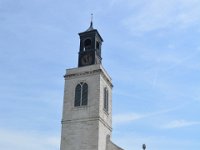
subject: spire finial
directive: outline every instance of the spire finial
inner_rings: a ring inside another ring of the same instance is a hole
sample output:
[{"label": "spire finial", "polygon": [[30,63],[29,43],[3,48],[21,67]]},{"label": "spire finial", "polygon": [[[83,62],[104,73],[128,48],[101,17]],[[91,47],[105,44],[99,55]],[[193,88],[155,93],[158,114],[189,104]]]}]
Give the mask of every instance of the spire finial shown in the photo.
[{"label": "spire finial", "polygon": [[147,149],[146,148],[146,145],[144,143],[142,146],[143,150]]},{"label": "spire finial", "polygon": [[93,13],[91,13],[91,22],[93,22]]},{"label": "spire finial", "polygon": [[90,27],[94,28],[93,27],[93,13],[91,13],[91,22]]},{"label": "spire finial", "polygon": [[90,27],[85,31],[89,31],[93,30],[93,13],[91,13],[91,18]]}]

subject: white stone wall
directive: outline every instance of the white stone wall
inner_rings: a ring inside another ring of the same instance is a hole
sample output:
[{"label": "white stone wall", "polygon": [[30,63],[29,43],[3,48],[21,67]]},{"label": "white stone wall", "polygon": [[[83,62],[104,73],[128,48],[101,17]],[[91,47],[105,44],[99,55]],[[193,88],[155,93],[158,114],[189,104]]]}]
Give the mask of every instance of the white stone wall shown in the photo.
[{"label": "white stone wall", "polygon": [[[112,127],[112,87],[108,85],[104,78],[101,75],[100,78],[100,99],[99,110],[99,114],[102,119],[111,127]],[[108,90],[109,95],[108,102],[109,100],[108,104],[109,104],[108,108],[108,112],[107,113],[104,109],[104,90],[105,86]]]},{"label": "white stone wall", "polygon": [[97,150],[98,144],[98,121],[96,120],[90,121],[80,121],[70,122],[64,123],[62,127],[61,146],[61,150]]},{"label": "white stone wall", "polygon": [[[71,69],[67,69],[67,73],[65,76],[65,88],[64,93],[63,114],[62,122],[61,145],[61,150],[106,150],[106,136],[111,135],[112,117],[112,86],[111,79],[101,65],[97,64],[99,65],[94,65],[90,66]],[[81,107],[74,107],[75,89],[76,85],[81,82],[86,82],[88,85],[88,105]],[[109,111],[110,112],[106,113],[103,108],[103,101],[104,95],[103,93],[104,87],[107,87],[109,91]]]},{"label": "white stone wall", "polygon": [[[99,94],[99,75],[92,75],[90,76],[80,76],[76,78],[68,80],[66,80],[66,90],[64,94],[64,101],[63,116],[63,120],[68,120],[81,119],[91,117],[98,117],[99,113],[99,100],[98,102]],[[88,104],[87,106],[79,107],[74,107],[75,91],[76,85],[80,83],[80,82],[84,82],[88,84]]]},{"label": "white stone wall", "polygon": [[[99,115],[101,119],[101,121],[99,123],[99,150],[106,150],[106,148],[107,138],[106,138],[108,135],[111,136],[112,130],[112,87],[107,83],[103,77],[104,76],[100,76],[100,98],[99,111]],[[109,94],[109,99],[108,97],[109,103],[109,108],[107,113],[104,109],[104,90],[105,86],[108,90]]]},{"label": "white stone wall", "polygon": [[111,130],[105,126],[106,125],[102,122],[99,122],[99,140],[98,147],[99,145],[98,150],[108,150],[106,148],[107,142],[107,138],[105,138],[109,135],[110,137],[111,133]]}]

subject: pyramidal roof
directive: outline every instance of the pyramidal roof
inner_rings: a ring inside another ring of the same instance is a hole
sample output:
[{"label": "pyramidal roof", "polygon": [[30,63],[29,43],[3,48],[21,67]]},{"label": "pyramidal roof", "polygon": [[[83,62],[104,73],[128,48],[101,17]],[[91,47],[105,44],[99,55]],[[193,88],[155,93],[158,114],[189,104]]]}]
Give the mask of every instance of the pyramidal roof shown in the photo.
[{"label": "pyramidal roof", "polygon": [[90,27],[85,31],[90,31],[94,30],[93,26],[93,22],[91,20]]}]

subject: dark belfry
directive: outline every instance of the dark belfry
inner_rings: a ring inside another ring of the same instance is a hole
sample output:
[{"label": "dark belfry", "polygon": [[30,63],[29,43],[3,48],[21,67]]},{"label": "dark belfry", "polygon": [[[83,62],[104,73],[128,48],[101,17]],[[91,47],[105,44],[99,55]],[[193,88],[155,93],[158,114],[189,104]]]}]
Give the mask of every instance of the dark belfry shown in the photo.
[{"label": "dark belfry", "polygon": [[84,32],[80,33],[79,32],[80,40],[79,58],[78,61],[78,67],[86,66],[96,64],[100,64],[102,59],[101,54],[101,47],[103,40],[98,31],[96,31],[98,30],[93,28],[93,23],[91,19],[90,27]]}]

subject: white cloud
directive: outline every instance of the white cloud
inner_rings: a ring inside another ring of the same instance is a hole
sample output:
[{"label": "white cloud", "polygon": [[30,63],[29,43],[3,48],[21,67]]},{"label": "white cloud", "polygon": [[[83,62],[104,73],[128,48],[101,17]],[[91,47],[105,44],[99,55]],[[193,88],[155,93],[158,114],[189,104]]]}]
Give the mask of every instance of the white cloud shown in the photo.
[{"label": "white cloud", "polygon": [[130,113],[128,114],[121,114],[115,115],[113,116],[113,120],[114,124],[119,124],[128,123],[142,118],[144,116],[139,114],[134,113]]},{"label": "white cloud", "polygon": [[145,4],[142,0],[142,5],[138,5],[139,7],[137,12],[130,15],[123,21],[123,24],[128,28],[135,34],[140,34],[146,32],[153,31],[161,29],[176,28],[186,28],[200,23],[200,1],[196,0],[167,0],[169,1],[163,0],[153,0],[151,1],[145,1]]},{"label": "white cloud", "polygon": [[178,128],[190,126],[196,125],[200,125],[200,121],[193,121],[179,120],[175,120],[171,122],[170,122],[162,127],[168,129]]},{"label": "white cloud", "polygon": [[149,117],[158,116],[156,115],[164,114],[169,112],[174,111],[178,109],[179,109],[179,107],[175,107],[173,108],[167,109],[153,112],[141,114],[137,113],[130,112],[132,113],[118,114],[113,116],[113,121],[114,125],[123,124],[130,123],[137,120]]},{"label": "white cloud", "polygon": [[15,149],[16,150],[36,150],[34,149],[41,150],[52,150],[59,149],[60,138],[55,136],[51,136],[47,135],[45,136],[40,133],[38,133],[36,134],[31,132],[31,133],[17,131],[13,131],[5,129],[0,129],[0,141],[1,149],[6,150],[11,150]]}]

